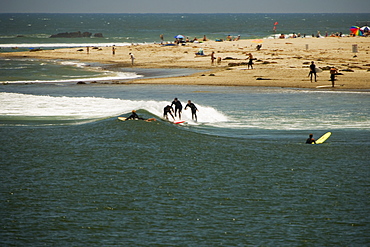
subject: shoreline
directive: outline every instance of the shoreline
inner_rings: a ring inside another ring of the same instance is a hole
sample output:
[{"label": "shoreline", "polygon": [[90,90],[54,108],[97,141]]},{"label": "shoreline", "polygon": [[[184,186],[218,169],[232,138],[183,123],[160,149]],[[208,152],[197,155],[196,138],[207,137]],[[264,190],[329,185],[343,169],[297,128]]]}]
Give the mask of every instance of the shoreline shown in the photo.
[{"label": "shoreline", "polygon": [[[370,89],[370,38],[362,37],[329,37],[325,38],[306,38],[270,39],[227,41],[222,42],[208,41],[201,43],[188,43],[183,46],[162,46],[158,44],[147,44],[115,47],[115,55],[112,54],[112,47],[89,48],[89,54],[86,48],[68,48],[36,51],[0,53],[1,58],[26,58],[74,60],[89,62],[95,62],[103,64],[111,64],[115,67],[146,69],[176,69],[183,68],[200,70],[200,72],[185,76],[150,78],[139,78],[117,82],[124,84],[162,84],[185,85],[230,86],[283,87],[295,88],[346,89]],[[315,61],[316,66],[322,69],[322,73],[317,73],[317,82],[311,82],[308,77],[310,61]],[[331,87],[329,70],[330,66],[335,66],[341,75],[336,75],[335,88]],[[254,58],[253,69],[248,69],[247,56],[251,52]],[[216,61],[211,65],[211,52],[215,52]],[[130,53],[135,55],[134,66],[131,66]],[[205,56],[195,55],[200,49],[204,51]],[[357,53],[352,51],[354,43],[357,45]],[[256,45],[261,44],[262,48],[257,52]],[[221,58],[220,64],[217,63],[217,58]]]}]

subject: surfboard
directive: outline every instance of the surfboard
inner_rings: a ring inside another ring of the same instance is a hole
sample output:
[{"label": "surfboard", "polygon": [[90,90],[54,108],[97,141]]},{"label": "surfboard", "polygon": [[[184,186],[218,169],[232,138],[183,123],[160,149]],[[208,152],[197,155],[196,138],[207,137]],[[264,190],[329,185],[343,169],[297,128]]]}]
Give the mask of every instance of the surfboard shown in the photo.
[{"label": "surfboard", "polygon": [[332,85],[323,85],[321,86],[316,86],[316,88],[333,88]]},{"label": "surfboard", "polygon": [[[156,119],[154,118],[150,118],[148,119],[142,120],[147,122],[156,121]],[[118,120],[123,121],[127,121],[127,118],[125,117],[118,117]],[[133,120],[140,120],[138,119],[130,119]]]},{"label": "surfboard", "polygon": [[319,68],[316,67],[315,70],[316,73],[321,73],[323,70]]},{"label": "surfboard", "polygon": [[[332,133],[330,132],[328,132],[326,133],[317,140],[316,140],[316,144],[321,144],[327,140],[331,135]],[[311,143],[314,144],[315,144],[315,143]]]},{"label": "surfboard", "polygon": [[178,121],[173,121],[174,124],[178,124],[185,123],[187,121],[180,120]]}]

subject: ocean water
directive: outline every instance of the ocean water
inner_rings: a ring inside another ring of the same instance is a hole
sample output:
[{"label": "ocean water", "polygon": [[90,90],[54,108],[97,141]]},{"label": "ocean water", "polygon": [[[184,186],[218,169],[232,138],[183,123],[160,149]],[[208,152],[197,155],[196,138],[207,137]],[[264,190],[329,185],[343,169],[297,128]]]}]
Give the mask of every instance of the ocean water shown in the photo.
[{"label": "ocean water", "polygon": [[[276,33],[298,33],[310,35],[316,34],[319,30],[322,34],[340,32],[347,35],[351,26],[356,25],[356,21],[370,21],[370,14],[351,14],[0,14],[0,48],[19,47],[31,48],[46,47],[85,46],[85,44],[127,45],[133,43],[147,43],[160,42],[159,34],[164,34],[164,41],[173,41],[175,35],[181,34],[190,38],[201,38],[205,35],[210,39],[224,39],[229,35],[235,36],[239,35],[243,38],[265,38],[271,36],[275,22],[278,22]],[[103,34],[103,38],[48,38],[53,34],[78,31]]]},{"label": "ocean water", "polygon": [[[287,88],[112,84],[94,83],[76,86],[76,81],[113,80],[126,78],[171,76],[193,73],[189,70],[168,70],[125,68],[76,61],[21,59],[0,59],[0,168],[0,246],[367,246],[370,242],[370,185],[369,181],[370,121],[370,90],[347,91],[326,89],[314,90]],[[75,31],[76,26],[83,31],[97,32],[104,30],[105,41],[93,39],[73,41],[83,45],[85,41],[97,44],[115,42],[154,42],[163,30],[174,30],[165,33],[165,37],[184,30],[191,35],[199,35],[208,30],[207,36],[217,38],[229,34],[258,33],[249,30],[271,29],[271,21],[279,20],[279,25],[295,25],[286,28],[284,32],[318,32],[315,29],[342,32],[355,21],[367,18],[367,15],[198,15],[25,15],[1,14],[1,50],[6,51],[15,44],[23,49],[28,49],[30,45],[50,42],[47,36],[51,33]],[[198,106],[198,122],[192,121],[190,110],[183,110],[183,118],[187,124],[175,125],[162,119],[163,108],[177,96],[183,104],[190,99]],[[141,117],[156,118],[155,122],[133,121],[121,122],[116,117],[128,116],[134,108]],[[333,134],[324,144],[316,145],[304,144],[311,132],[316,139],[328,131]],[[73,43],[69,40],[48,43],[48,48],[68,46]],[[262,31],[253,37],[268,37],[269,31]],[[201,23],[201,17],[207,26],[188,24]],[[176,24],[170,29],[169,18]],[[122,29],[107,28],[114,25]],[[121,20],[120,26],[113,20]]]},{"label": "ocean water", "polygon": [[[279,245],[302,246],[365,246],[370,242],[369,167],[370,128],[368,107],[370,102],[369,91],[325,91],[272,88],[139,85],[86,85],[43,83],[23,85],[19,84],[1,85],[0,102],[1,161],[0,243],[4,246],[70,246],[274,246]],[[198,107],[198,122],[192,122],[189,108],[183,112],[184,125],[175,125],[161,119],[163,107],[171,102],[177,96],[183,104],[190,98]],[[117,120],[117,116],[128,116],[132,109],[136,109],[139,115],[146,118],[155,117],[157,122],[132,121],[122,122]],[[333,135],[322,145],[303,144],[310,133],[316,138],[330,130]]]}]

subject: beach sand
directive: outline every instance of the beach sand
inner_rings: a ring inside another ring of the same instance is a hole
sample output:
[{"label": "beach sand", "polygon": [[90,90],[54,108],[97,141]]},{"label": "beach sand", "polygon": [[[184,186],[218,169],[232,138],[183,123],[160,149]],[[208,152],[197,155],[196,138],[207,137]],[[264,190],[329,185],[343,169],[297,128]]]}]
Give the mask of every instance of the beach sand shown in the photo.
[{"label": "beach sand", "polygon": [[[22,52],[0,53],[0,57],[29,57],[45,59],[62,59],[88,61],[111,64],[115,64],[115,66],[139,68],[188,68],[199,69],[199,73],[187,76],[166,78],[138,79],[112,83],[161,84],[244,86],[259,86],[305,88],[315,88],[325,86],[331,87],[329,68],[334,65],[339,71],[340,75],[336,75],[335,89],[370,89],[370,38],[360,37],[328,37],[326,38],[300,38],[227,41],[222,42],[208,41],[201,43],[190,43],[178,46],[162,46],[158,44],[145,44],[116,47],[115,55],[112,54],[112,47],[90,48],[87,54],[86,47]],[[310,61],[315,61],[316,66],[323,69],[322,73],[317,73],[317,82],[310,82],[308,75]],[[254,60],[253,69],[247,69],[247,56],[251,52],[256,60]],[[211,64],[211,54],[214,50],[216,58],[221,57],[220,65],[215,61],[214,65]],[[133,53],[136,61],[132,67],[129,53]],[[195,55],[202,48],[206,56],[199,56]],[[354,53],[352,48],[355,43],[359,52]],[[257,52],[256,44],[262,44],[262,48]]]}]

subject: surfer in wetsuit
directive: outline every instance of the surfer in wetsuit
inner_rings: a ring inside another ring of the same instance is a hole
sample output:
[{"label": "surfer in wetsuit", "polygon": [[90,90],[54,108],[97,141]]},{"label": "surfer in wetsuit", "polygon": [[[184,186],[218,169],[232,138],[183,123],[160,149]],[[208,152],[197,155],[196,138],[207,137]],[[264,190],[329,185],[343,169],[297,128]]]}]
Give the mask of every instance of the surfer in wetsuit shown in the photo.
[{"label": "surfer in wetsuit", "polygon": [[132,112],[130,116],[125,119],[128,120],[146,120],[140,117],[136,114],[136,110],[132,110]]},{"label": "surfer in wetsuit", "polygon": [[192,100],[188,100],[188,102],[186,106],[185,105],[185,109],[186,111],[187,107],[191,107],[190,108],[192,112],[192,117],[193,121],[195,118],[195,122],[197,122],[197,118],[196,111],[199,111],[195,105],[190,101]]},{"label": "surfer in wetsuit", "polygon": [[175,119],[173,115],[172,114],[173,110],[172,106],[168,105],[164,108],[164,112],[163,117],[168,120],[169,120],[168,117],[167,113],[168,114],[169,113],[172,117],[175,122]]},{"label": "surfer in wetsuit", "polygon": [[178,98],[175,98],[171,105],[172,108],[172,105],[175,105],[175,110],[174,112],[176,118],[177,115],[176,114],[178,110],[179,119],[181,119],[182,105],[180,101],[179,102]]},{"label": "surfer in wetsuit", "polygon": [[128,120],[143,120],[148,122],[152,121],[156,121],[156,119],[154,118],[145,119],[141,117],[140,117],[136,114],[136,110],[132,110],[132,112],[130,116],[125,119]]},{"label": "surfer in wetsuit", "polygon": [[312,144],[312,143],[316,144],[316,140],[313,138],[313,134],[310,134],[308,139],[306,140],[306,144]]},{"label": "surfer in wetsuit", "polygon": [[317,81],[316,78],[317,77],[316,72],[316,64],[315,66],[314,61],[312,61],[310,67],[310,71],[309,73],[311,83],[312,81],[313,74],[315,78],[315,82]]}]

